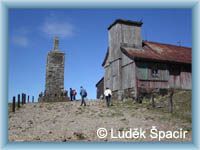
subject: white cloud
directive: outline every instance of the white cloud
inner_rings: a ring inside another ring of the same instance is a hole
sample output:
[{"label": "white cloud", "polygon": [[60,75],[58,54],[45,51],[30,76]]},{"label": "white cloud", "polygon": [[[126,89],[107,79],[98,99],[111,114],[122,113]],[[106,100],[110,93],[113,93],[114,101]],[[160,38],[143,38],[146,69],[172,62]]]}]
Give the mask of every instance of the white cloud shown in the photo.
[{"label": "white cloud", "polygon": [[41,28],[40,28],[42,32],[46,34],[48,36],[58,36],[62,38],[68,37],[72,37],[74,34],[74,28],[70,23],[66,22],[58,21],[54,19],[52,20],[53,19],[49,19],[47,20],[42,24]]},{"label": "white cloud", "polygon": [[17,29],[17,26],[13,32],[12,31],[11,38],[11,42],[16,45],[18,46],[25,47],[29,46],[30,42],[30,38],[29,40],[30,36],[28,35],[30,35],[32,31],[28,28],[26,27],[18,27]]},{"label": "white cloud", "polygon": [[23,47],[27,47],[29,45],[29,41],[27,37],[24,35],[16,35],[12,37],[12,42],[17,45]]}]

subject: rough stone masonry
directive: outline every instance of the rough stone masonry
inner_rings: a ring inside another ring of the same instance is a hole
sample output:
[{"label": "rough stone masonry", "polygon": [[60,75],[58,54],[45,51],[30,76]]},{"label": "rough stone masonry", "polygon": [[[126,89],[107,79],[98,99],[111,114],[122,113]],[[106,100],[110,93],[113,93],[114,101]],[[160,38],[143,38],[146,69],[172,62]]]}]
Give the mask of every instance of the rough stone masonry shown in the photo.
[{"label": "rough stone masonry", "polygon": [[65,53],[60,51],[59,48],[59,41],[58,37],[55,37],[54,41],[54,45],[53,50],[51,50],[48,54],[47,58],[46,71],[46,79],[44,95],[43,93],[40,93],[39,97],[39,101],[42,102],[51,102],[60,101],[64,101],[68,100],[67,93],[68,92],[64,90],[64,67],[65,57]]}]

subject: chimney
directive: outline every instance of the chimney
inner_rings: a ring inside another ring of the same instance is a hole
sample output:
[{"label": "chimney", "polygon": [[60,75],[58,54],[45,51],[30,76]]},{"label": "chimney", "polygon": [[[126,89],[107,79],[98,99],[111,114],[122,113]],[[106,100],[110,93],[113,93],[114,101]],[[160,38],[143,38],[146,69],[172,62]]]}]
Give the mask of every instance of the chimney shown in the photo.
[{"label": "chimney", "polygon": [[112,47],[117,45],[118,42],[120,44],[116,47],[124,46],[138,48],[142,48],[142,40],[141,31],[141,27],[143,23],[141,22],[134,21],[128,20],[117,19],[115,22],[108,27],[109,35],[109,47]]}]

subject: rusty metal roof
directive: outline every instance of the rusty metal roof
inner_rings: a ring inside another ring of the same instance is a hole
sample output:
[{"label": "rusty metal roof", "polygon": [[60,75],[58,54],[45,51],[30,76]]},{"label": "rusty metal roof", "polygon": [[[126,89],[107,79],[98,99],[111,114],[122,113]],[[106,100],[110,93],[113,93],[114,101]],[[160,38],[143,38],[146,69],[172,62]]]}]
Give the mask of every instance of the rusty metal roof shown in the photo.
[{"label": "rusty metal roof", "polygon": [[167,44],[157,43],[158,42],[143,41],[143,47],[140,49],[133,48],[129,47],[121,47],[121,51],[130,58],[135,59],[144,59],[153,61],[157,61],[174,62],[183,63],[187,63],[191,64],[192,58],[192,50],[191,48],[179,46]]}]

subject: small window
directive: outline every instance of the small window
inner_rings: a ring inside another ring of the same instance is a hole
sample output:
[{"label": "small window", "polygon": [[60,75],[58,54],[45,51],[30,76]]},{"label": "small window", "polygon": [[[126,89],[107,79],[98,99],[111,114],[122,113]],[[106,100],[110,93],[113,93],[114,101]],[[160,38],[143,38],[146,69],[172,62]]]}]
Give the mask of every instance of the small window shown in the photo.
[{"label": "small window", "polygon": [[154,67],[153,69],[152,67],[151,73],[153,78],[158,78],[159,76],[159,72],[157,68],[158,67]]}]

